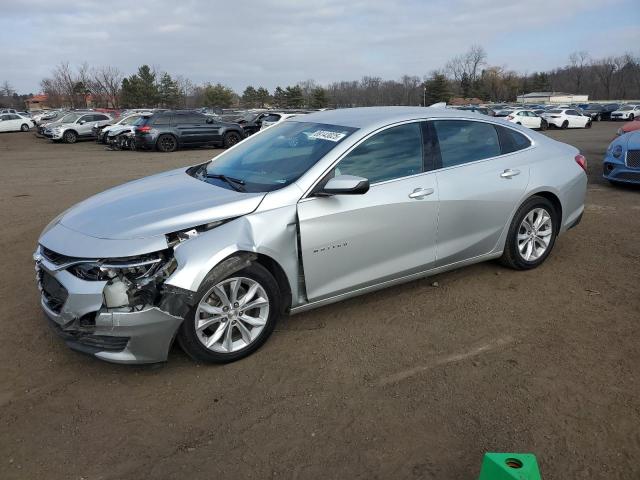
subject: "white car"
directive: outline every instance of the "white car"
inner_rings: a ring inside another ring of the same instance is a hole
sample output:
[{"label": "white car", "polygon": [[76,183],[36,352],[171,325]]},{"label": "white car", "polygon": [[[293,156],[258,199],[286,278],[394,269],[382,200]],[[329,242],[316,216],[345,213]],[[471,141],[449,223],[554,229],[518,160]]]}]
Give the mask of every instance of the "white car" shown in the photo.
[{"label": "white car", "polygon": [[126,130],[130,130],[132,125],[139,119],[142,117],[149,117],[154,112],[142,112],[140,113],[133,113],[123,118],[114,124],[102,127],[97,122],[93,128],[93,132],[96,137],[98,142],[105,144],[110,133],[116,135]]},{"label": "white car", "polygon": [[300,114],[296,113],[292,113],[290,114],[286,113],[282,113],[276,112],[278,113],[270,113],[262,119],[261,127],[260,130],[263,130],[277,123],[296,116]]},{"label": "white car", "polygon": [[640,117],[640,105],[624,105],[611,113],[611,120],[628,120],[630,121],[636,118]]},{"label": "white car", "polygon": [[0,132],[21,131],[28,132],[30,128],[35,125],[35,122],[31,119],[20,115],[16,113],[6,113],[0,115]]},{"label": "white car", "polygon": [[530,128],[535,129],[547,130],[548,124],[546,120],[539,116],[532,110],[515,110],[505,117],[505,120]]},{"label": "white car", "polygon": [[582,114],[575,109],[568,108],[570,109],[556,109],[548,110],[546,113],[542,114],[542,118],[547,121],[548,125],[552,125],[558,128],[566,129],[567,128],[591,128],[591,117]]}]

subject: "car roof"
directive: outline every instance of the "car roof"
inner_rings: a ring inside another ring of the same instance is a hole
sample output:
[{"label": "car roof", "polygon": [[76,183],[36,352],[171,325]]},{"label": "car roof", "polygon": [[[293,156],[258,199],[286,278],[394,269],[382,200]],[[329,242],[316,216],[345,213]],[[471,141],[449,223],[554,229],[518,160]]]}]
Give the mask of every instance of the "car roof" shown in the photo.
[{"label": "car roof", "polygon": [[416,120],[434,117],[457,118],[467,118],[471,117],[486,120],[487,116],[474,112],[454,109],[422,107],[364,107],[340,109],[311,113],[292,118],[292,122],[308,122],[323,123],[358,128],[371,128],[405,121]]}]

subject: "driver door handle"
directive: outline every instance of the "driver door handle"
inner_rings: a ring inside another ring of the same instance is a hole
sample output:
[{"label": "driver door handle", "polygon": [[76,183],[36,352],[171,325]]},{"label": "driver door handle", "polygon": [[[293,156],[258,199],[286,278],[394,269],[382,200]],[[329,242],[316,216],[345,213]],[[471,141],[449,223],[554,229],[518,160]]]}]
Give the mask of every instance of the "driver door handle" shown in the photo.
[{"label": "driver door handle", "polygon": [[421,199],[425,197],[434,193],[434,189],[432,188],[425,189],[423,188],[417,188],[413,190],[413,192],[408,195],[409,198],[414,199]]},{"label": "driver door handle", "polygon": [[509,179],[520,174],[520,170],[506,169],[500,174],[500,177],[507,179]]}]

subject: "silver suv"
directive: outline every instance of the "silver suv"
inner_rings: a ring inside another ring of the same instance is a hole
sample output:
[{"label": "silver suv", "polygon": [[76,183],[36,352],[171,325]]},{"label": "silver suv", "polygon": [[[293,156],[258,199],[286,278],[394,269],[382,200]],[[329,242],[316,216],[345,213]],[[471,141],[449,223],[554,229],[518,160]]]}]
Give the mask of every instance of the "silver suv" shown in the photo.
[{"label": "silver suv", "polygon": [[280,314],[300,312],[388,286],[495,258],[511,268],[522,270],[538,267],[550,254],[558,235],[581,222],[587,183],[585,159],[576,149],[518,125],[471,112],[431,108],[387,107],[344,109],[301,115],[277,124],[242,141],[209,162],[154,175],[105,191],[67,210],[45,227],[34,255],[43,308],[53,327],[70,347],[116,363],[164,362],[174,338],[190,356],[200,361],[229,362],[251,354],[269,337]]},{"label": "silver suv", "polygon": [[67,143],[74,143],[81,138],[93,138],[94,134],[92,130],[94,126],[100,127],[112,124],[114,119],[107,114],[96,112],[90,113],[79,113],[67,115],[63,123],[56,124],[50,131],[48,135],[52,140],[57,141],[61,140]]}]

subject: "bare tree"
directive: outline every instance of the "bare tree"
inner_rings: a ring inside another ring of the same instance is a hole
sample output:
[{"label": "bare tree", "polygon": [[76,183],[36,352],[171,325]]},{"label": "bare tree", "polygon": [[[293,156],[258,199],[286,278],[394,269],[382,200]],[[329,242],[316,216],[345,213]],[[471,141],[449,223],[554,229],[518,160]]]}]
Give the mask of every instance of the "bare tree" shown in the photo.
[{"label": "bare tree", "polygon": [[570,67],[572,71],[575,81],[574,89],[575,93],[580,93],[583,87],[583,81],[585,73],[586,67],[588,66],[590,59],[589,53],[585,51],[578,51],[572,53],[569,58],[570,62]]},{"label": "bare tree", "polygon": [[15,93],[15,89],[11,86],[9,82],[5,80],[0,88],[0,94],[3,96],[9,97],[11,96]]},{"label": "bare tree", "polygon": [[111,66],[104,66],[96,69],[92,70],[90,85],[92,93],[102,98],[106,107],[119,108],[119,95],[123,77],[122,73],[118,68]]},{"label": "bare tree", "polygon": [[607,57],[600,60],[591,62],[592,69],[604,89],[605,98],[610,99],[612,90],[614,75],[617,69],[616,63],[614,57]]}]

